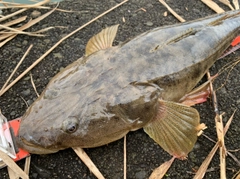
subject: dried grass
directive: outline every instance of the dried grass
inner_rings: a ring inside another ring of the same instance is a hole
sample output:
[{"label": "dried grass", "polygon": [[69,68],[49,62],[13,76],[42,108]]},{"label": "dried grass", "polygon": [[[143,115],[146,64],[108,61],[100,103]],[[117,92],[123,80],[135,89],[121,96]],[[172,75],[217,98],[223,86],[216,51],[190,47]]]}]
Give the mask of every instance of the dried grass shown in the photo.
[{"label": "dried grass", "polygon": [[234,0],[232,1],[235,8],[237,11],[239,8],[239,1],[238,0]]},{"label": "dried grass", "polygon": [[[25,57],[28,53],[31,48],[31,45],[28,50],[15,68],[14,72],[12,73],[7,81],[2,88],[0,92],[0,96],[4,93],[9,89],[26,74],[33,68],[54,49],[62,42],[77,32],[101,17],[115,9],[128,1],[129,0],[125,0],[123,1],[112,8],[106,11],[90,21],[72,32],[60,40],[51,48],[38,59],[28,68],[11,83],[10,85],[6,86],[11,79],[13,75],[16,71]],[[102,175],[94,164],[85,152],[80,148],[73,148],[73,149],[87,166],[88,166],[89,170],[98,178],[100,179],[104,179],[103,175]],[[12,169],[8,171],[12,178],[13,177],[16,178],[16,177],[12,172],[12,171],[17,172],[18,175],[23,178],[28,178],[28,175],[20,169],[12,159],[9,159],[13,162],[11,163],[7,160],[1,154],[0,158],[4,158],[4,164],[5,163]],[[19,30],[24,30],[38,22],[52,13],[56,8],[53,9],[53,10],[45,14],[44,15],[29,22],[20,28],[16,29]],[[29,172],[30,158],[26,159],[25,171],[28,173]],[[3,34],[0,38],[8,40],[8,41],[15,37],[16,35],[7,36],[7,35],[3,36]],[[26,10],[26,9],[21,10],[23,11],[18,11],[15,15],[20,13]],[[1,43],[0,47],[5,44],[5,41],[3,45],[3,43]],[[10,158],[4,153],[2,154],[7,156],[6,157],[6,158]],[[13,16],[13,15],[9,16],[7,17],[9,18]],[[4,19],[8,19],[5,16]],[[4,28],[6,29],[6,25]]]},{"label": "dried grass", "polygon": [[[31,20],[27,23],[20,27],[15,29],[16,30],[19,32],[25,33],[22,31],[26,29],[27,29],[32,26],[39,22],[50,15],[52,13],[56,10],[57,7],[39,17],[35,19]],[[14,38],[17,34],[13,33],[9,33],[11,34],[5,34],[0,35],[0,41],[2,41],[1,43],[0,44],[0,48],[4,45],[9,41]],[[27,35],[29,35],[33,33],[28,34],[27,32]],[[5,40],[3,41],[1,40]],[[0,33],[1,34],[1,31]]]},{"label": "dried grass", "polygon": [[1,2],[4,6],[5,7],[0,7],[0,9],[4,9],[15,8],[28,8],[26,9],[33,8],[42,8],[40,7],[44,4],[46,4],[50,2],[50,0],[43,0],[34,4],[26,4],[18,3],[10,2],[0,1],[0,4]]},{"label": "dried grass", "polygon": [[123,150],[124,154],[124,179],[127,179],[127,156],[126,152],[127,154],[126,141],[126,134],[124,137],[124,152]]},{"label": "dried grass", "polygon": [[173,15],[181,22],[185,22],[185,19],[184,19],[179,15],[171,8],[169,7],[167,3],[163,0],[159,0],[159,2],[165,6],[168,10],[171,14],[172,12],[172,16]]},{"label": "dried grass", "polygon": [[0,157],[6,165],[10,168],[11,168],[12,172],[13,170],[16,175],[17,173],[17,176],[22,178],[23,179],[29,179],[29,177],[16,163],[6,154],[0,150]]},{"label": "dried grass", "polygon": [[17,70],[27,55],[30,51],[32,47],[32,45],[30,45],[30,46],[25,53],[17,65],[14,69],[13,71],[3,86],[0,91],[0,96],[6,92],[10,87],[6,87],[7,85],[10,81]]},{"label": "dried grass", "polygon": [[[219,5],[212,0],[201,0],[201,1],[217,13],[221,13],[225,12]],[[229,0],[220,0],[218,1],[228,6],[231,10],[235,10],[239,9],[239,4],[238,0],[233,0],[232,2],[235,8],[234,9]]]},{"label": "dried grass", "polygon": [[154,170],[150,176],[149,179],[159,179],[163,178],[166,173],[171,166],[175,158],[176,157],[172,157],[170,160],[165,162],[158,167],[159,168],[154,169]]},{"label": "dried grass", "polygon": [[201,0],[201,1],[213,10],[217,13],[221,13],[225,12],[222,8],[217,5],[219,4],[217,4],[211,0]]},{"label": "dried grass", "polygon": [[99,179],[104,179],[103,175],[101,173],[92,161],[85,152],[82,148],[78,147],[75,148],[75,147],[72,148],[74,151],[80,158],[85,164],[94,175]]},{"label": "dried grass", "polygon": [[226,5],[232,10],[234,10],[234,9],[231,4],[229,0],[219,0],[220,2]]}]

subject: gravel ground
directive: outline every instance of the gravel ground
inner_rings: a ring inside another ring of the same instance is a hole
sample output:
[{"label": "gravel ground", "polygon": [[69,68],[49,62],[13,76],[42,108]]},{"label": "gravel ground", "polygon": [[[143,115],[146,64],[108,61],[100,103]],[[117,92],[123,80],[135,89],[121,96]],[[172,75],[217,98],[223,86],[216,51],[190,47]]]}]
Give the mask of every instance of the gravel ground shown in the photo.
[{"label": "gravel ground", "polygon": [[[42,91],[49,81],[59,70],[80,57],[84,54],[85,46],[89,38],[105,27],[119,23],[120,27],[115,42],[117,44],[129,39],[139,34],[155,27],[177,23],[180,23],[170,14],[164,18],[163,14],[167,9],[156,0],[130,0],[129,2],[111,12],[96,21],[65,41],[59,46],[38,65],[31,72],[38,92]],[[10,74],[29,46],[33,44],[33,48],[19,69],[17,75],[25,69],[61,38],[106,10],[120,2],[120,0],[105,0],[101,1],[91,0],[66,0],[61,2],[59,8],[77,11],[73,13],[66,13],[57,11],[30,29],[30,31],[36,31],[42,28],[52,26],[62,26],[65,28],[56,28],[47,32],[45,37],[32,37],[23,35],[19,35],[1,49],[0,58],[0,86],[2,86]],[[172,157],[164,151],[150,138],[141,130],[127,134],[127,178],[132,179],[143,179],[148,178],[153,170],[161,164]],[[54,154],[41,156],[37,155],[32,155],[30,178],[83,178],[90,179],[95,178],[71,149],[68,149]],[[235,109],[238,109],[231,126],[226,136],[225,142],[228,150],[240,149],[240,114],[239,110],[240,106],[240,65],[237,65],[227,78],[227,72],[218,77],[214,84],[216,89],[227,79],[224,87],[217,91],[217,96],[219,104],[219,108],[221,112],[227,112],[224,116],[224,123],[229,118]],[[123,138],[108,145],[91,149],[86,149],[86,151],[96,165],[106,178],[111,179],[123,178]],[[36,95],[32,87],[29,74],[28,74],[0,98],[0,108],[2,112],[9,120],[14,119],[23,115],[27,108],[23,99],[30,104],[36,99]],[[184,161],[176,160],[167,173],[166,178],[193,178],[193,174],[199,167],[214,145],[215,144],[202,136],[200,136],[192,152],[190,152],[188,159]],[[199,0],[191,0],[193,1],[184,0],[180,1],[172,0],[165,1],[178,13],[188,21],[213,14],[215,13]],[[216,133],[215,129],[213,108],[210,101],[196,106],[200,113],[201,119],[208,127],[205,131],[205,134],[216,141]],[[206,173],[205,178],[219,178],[219,155],[216,154],[209,167],[212,170]],[[217,62],[210,70],[213,75],[227,63],[239,56],[239,52],[237,52]],[[227,178],[231,178],[240,168],[234,160],[228,156],[227,159]],[[0,171],[0,178],[4,179],[8,177],[6,167]],[[26,13],[29,17],[34,16],[33,10],[28,10]],[[240,151],[232,152],[239,160]],[[219,4],[226,10],[229,10],[225,5]],[[23,160],[17,163],[23,167]],[[42,13],[48,12],[44,10],[38,11]],[[12,11],[4,11],[6,14]],[[144,8],[146,12],[140,9]]]}]

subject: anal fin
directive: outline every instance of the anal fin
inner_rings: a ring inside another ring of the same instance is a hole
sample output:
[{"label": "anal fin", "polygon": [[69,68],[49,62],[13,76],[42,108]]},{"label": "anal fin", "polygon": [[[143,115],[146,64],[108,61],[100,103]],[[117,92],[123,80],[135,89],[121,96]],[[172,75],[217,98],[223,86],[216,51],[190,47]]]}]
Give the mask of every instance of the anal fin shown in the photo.
[{"label": "anal fin", "polygon": [[179,101],[179,103],[189,106],[193,106],[193,105],[205,102],[211,93],[210,90],[210,82],[211,82],[219,75],[217,74],[213,76],[209,79],[209,80],[198,87],[194,89],[189,93],[182,97]]},{"label": "anal fin", "polygon": [[197,139],[198,133],[200,129],[201,131],[200,124],[200,118],[197,110],[191,107],[177,103],[163,100],[159,100],[158,115],[152,121],[148,123],[148,125],[144,127],[144,131],[156,142],[166,151],[177,158],[183,159],[186,158],[187,154],[192,150]]}]

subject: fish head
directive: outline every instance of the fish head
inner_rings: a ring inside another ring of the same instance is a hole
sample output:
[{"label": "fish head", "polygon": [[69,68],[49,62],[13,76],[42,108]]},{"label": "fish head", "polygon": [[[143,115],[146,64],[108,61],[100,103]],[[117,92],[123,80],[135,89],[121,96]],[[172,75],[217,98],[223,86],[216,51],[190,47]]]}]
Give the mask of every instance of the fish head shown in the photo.
[{"label": "fish head", "polygon": [[59,108],[61,105],[54,102],[56,104],[54,108],[61,111],[57,112],[49,112],[53,109],[53,102],[48,101],[50,105],[45,104],[43,107],[42,103],[42,99],[34,103],[27,111],[22,118],[19,129],[17,142],[19,147],[31,153],[39,154],[43,154],[54,153],[58,151],[69,147],[74,138],[74,134],[77,130],[79,126],[79,122],[77,118],[72,116],[68,116],[68,115],[64,110]]}]

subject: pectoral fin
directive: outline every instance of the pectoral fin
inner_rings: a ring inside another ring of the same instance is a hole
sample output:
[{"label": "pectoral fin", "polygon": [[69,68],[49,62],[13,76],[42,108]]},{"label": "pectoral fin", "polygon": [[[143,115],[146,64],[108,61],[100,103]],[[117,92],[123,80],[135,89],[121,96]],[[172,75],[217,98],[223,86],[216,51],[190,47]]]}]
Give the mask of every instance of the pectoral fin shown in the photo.
[{"label": "pectoral fin", "polygon": [[161,100],[159,100],[159,105],[158,114],[144,129],[145,132],[166,151],[170,154],[176,157],[181,159],[186,158],[187,154],[192,150],[195,143],[197,139],[197,135],[200,129],[201,131],[200,124],[200,118],[198,113],[196,109],[178,103]]},{"label": "pectoral fin", "polygon": [[91,38],[88,42],[86,46],[86,50],[85,55],[87,56],[102,49],[105,49],[109,47],[112,47],[113,39],[114,41],[118,28],[119,25],[114,25],[102,30],[102,31]]}]

